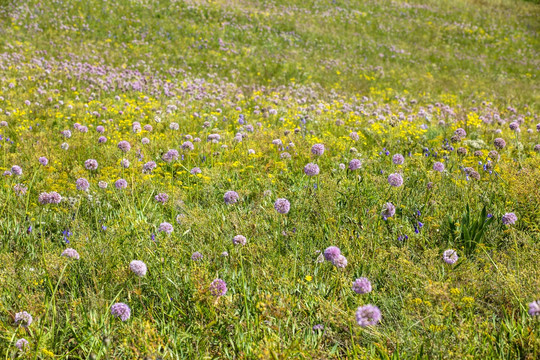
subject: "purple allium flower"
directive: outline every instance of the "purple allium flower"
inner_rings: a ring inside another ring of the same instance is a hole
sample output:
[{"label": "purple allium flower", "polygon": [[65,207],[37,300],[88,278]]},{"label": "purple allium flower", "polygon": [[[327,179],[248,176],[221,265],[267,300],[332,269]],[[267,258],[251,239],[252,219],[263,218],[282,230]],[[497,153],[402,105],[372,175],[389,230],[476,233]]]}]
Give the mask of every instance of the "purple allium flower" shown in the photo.
[{"label": "purple allium flower", "polygon": [[388,182],[391,186],[398,187],[402,185],[403,184],[403,180],[402,176],[398,173],[393,173],[388,176]]},{"label": "purple allium flower", "polygon": [[145,137],[141,139],[141,143],[144,145],[146,145],[150,143],[150,140],[146,137]]},{"label": "purple allium flower", "polygon": [[58,193],[53,191],[48,194],[48,202],[52,204],[58,204],[61,202],[62,198]]},{"label": "purple allium flower", "polygon": [[360,168],[362,164],[360,160],[358,159],[352,159],[349,163],[349,170],[353,171],[358,169]]},{"label": "purple allium flower", "polygon": [[234,245],[245,245],[247,241],[245,236],[241,235],[236,235],[235,237],[234,235],[233,241],[232,239]]},{"label": "purple allium flower", "polygon": [[203,257],[203,255],[199,252],[197,251],[192,254],[191,259],[194,261],[198,261],[202,259]]},{"label": "purple allium flower", "polygon": [[357,141],[359,140],[359,136],[357,132],[351,132],[349,135],[352,140]]},{"label": "purple allium flower", "polygon": [[164,193],[160,193],[156,195],[155,198],[156,201],[161,203],[164,204],[168,201],[169,197],[168,194]]},{"label": "purple allium flower", "polygon": [[226,204],[230,205],[235,203],[239,200],[239,196],[237,192],[233,191],[227,191],[224,195],[224,200]]},{"label": "purple allium flower", "polygon": [[20,166],[16,165],[15,165],[13,166],[12,166],[11,170],[12,174],[18,176],[22,175],[22,168]]},{"label": "purple allium flower", "polygon": [[324,256],[325,260],[330,261],[332,261],[340,255],[341,255],[341,252],[339,248],[335,246],[330,246],[324,250]]},{"label": "purple allium flower", "polygon": [[20,338],[22,339],[17,340],[15,344],[16,347],[21,351],[22,351],[26,348],[29,347],[29,342],[24,338]]},{"label": "purple allium flower", "polygon": [[84,178],[78,178],[76,182],[76,188],[79,190],[83,191],[87,191],[90,185],[88,181]]},{"label": "purple allium flower", "polygon": [[108,184],[107,182],[103,181],[99,181],[98,183],[98,187],[103,189],[107,188]]},{"label": "purple allium flower", "polygon": [[378,307],[373,305],[369,304],[364,306],[358,307],[356,311],[356,321],[360,326],[364,327],[371,326],[375,325],[381,321],[381,313]]},{"label": "purple allium flower", "polygon": [[433,166],[433,170],[434,170],[438,172],[443,172],[445,168],[444,164],[441,162],[435,162]]},{"label": "purple allium flower", "polygon": [[99,133],[103,133],[105,132],[105,128],[102,126],[100,125],[96,127],[96,131]]},{"label": "purple allium flower", "polygon": [[540,300],[536,301],[534,301],[528,304],[529,306],[528,314],[531,316],[540,316]]},{"label": "purple allium flower", "polygon": [[278,213],[283,214],[287,214],[290,210],[290,203],[287,199],[283,198],[279,198],[275,201],[274,206],[275,209]]},{"label": "purple allium flower", "polygon": [[223,296],[226,294],[227,290],[227,285],[225,281],[221,279],[216,279],[210,284],[209,289],[211,294],[216,297]]},{"label": "purple allium flower", "polygon": [[253,149],[248,149],[248,154],[250,155],[254,155],[255,154],[255,150]]},{"label": "purple allium flower", "polygon": [[45,157],[40,157],[38,160],[40,164],[44,166],[48,165],[49,160]]},{"label": "purple allium flower", "polygon": [[341,170],[345,170],[346,169],[346,165],[342,163],[339,164],[339,169]]},{"label": "purple allium flower", "polygon": [[124,179],[118,179],[115,183],[115,187],[118,189],[122,189],[127,188],[128,184],[126,180]]},{"label": "purple allium flower", "polygon": [[46,204],[48,204],[50,202],[49,199],[49,194],[45,192],[44,192],[40,194],[38,198],[39,203],[43,205]]},{"label": "purple allium flower", "polygon": [[147,172],[146,173],[153,171],[157,166],[155,162],[153,161],[152,161],[145,163],[143,166],[143,172]]},{"label": "purple allium flower", "polygon": [[494,146],[498,149],[503,149],[506,145],[506,143],[504,139],[500,138],[496,138],[494,141]]},{"label": "purple allium flower", "polygon": [[394,205],[392,203],[388,202],[383,205],[383,209],[381,213],[381,215],[385,221],[388,218],[392,217],[395,215],[396,209]]},{"label": "purple allium flower", "polygon": [[66,138],[70,138],[72,135],[71,131],[69,130],[65,130],[60,133]]},{"label": "purple allium flower", "polygon": [[452,249],[448,249],[443,252],[443,260],[448,264],[452,264],[456,263],[459,257],[458,256],[456,251]]},{"label": "purple allium flower", "polygon": [[33,321],[33,319],[31,315],[27,312],[25,311],[21,311],[23,312],[16,313],[15,316],[15,323],[18,325],[20,325],[25,328],[29,327]]},{"label": "purple allium flower", "polygon": [[124,141],[120,141],[117,146],[121,151],[126,152],[130,151],[131,147],[130,143],[128,141],[122,140]]},{"label": "purple allium flower", "polygon": [[179,124],[175,122],[171,122],[169,126],[170,129],[173,130],[179,130]]},{"label": "purple allium flower", "polygon": [[314,176],[319,174],[319,168],[317,164],[313,163],[308,163],[304,168],[304,173],[309,176]]},{"label": "purple allium flower", "polygon": [[147,268],[146,264],[142,261],[138,260],[132,260],[130,264],[130,269],[136,276],[141,277],[145,276],[147,272]]},{"label": "purple allium flower", "polygon": [[467,155],[467,149],[463,147],[459,147],[457,150],[458,155],[463,156]]},{"label": "purple allium flower", "polygon": [[91,170],[96,170],[98,167],[98,162],[94,159],[87,159],[84,164],[86,169]]},{"label": "purple allium flower", "polygon": [[148,124],[147,124],[143,126],[143,129],[148,132],[151,132],[153,129],[152,125]]},{"label": "purple allium flower", "polygon": [[221,253],[220,256],[223,257],[228,257],[229,255],[227,251],[225,251]]},{"label": "purple allium flower", "polygon": [[116,303],[111,306],[111,313],[114,317],[119,318],[122,322],[127,321],[130,317],[131,313],[131,309],[130,308],[127,304],[123,303]]},{"label": "purple allium flower", "polygon": [[540,144],[536,144],[533,148],[533,150],[540,153]]},{"label": "purple allium flower", "polygon": [[[290,153],[286,152],[282,152],[280,155],[280,158],[283,159],[290,159],[291,157]],[[305,169],[304,170],[305,172]]]},{"label": "purple allium flower", "polygon": [[459,128],[455,130],[454,134],[460,137],[461,138],[467,137],[466,136],[467,134],[465,130],[461,128]]},{"label": "purple allium flower", "polygon": [[332,264],[338,268],[344,268],[347,266],[348,262],[345,256],[341,255],[339,255],[332,260]]},{"label": "purple allium flower", "polygon": [[78,128],[79,132],[83,133],[87,133],[88,131],[88,127],[86,126],[81,126]]},{"label": "purple allium flower", "polygon": [[169,149],[162,157],[163,160],[168,163],[178,160],[179,156],[179,155],[178,151],[174,149]]},{"label": "purple allium flower", "polygon": [[312,329],[314,330],[312,331],[317,331],[322,330],[320,331],[324,330],[324,325],[320,324],[315,324],[317,325],[314,325]]},{"label": "purple allium flower", "polygon": [[314,144],[311,149],[311,153],[318,156],[324,155],[323,154],[325,150],[325,146],[322,144]]},{"label": "purple allium flower", "polygon": [[64,150],[68,150],[69,146],[69,144],[64,142],[64,143],[61,144],[61,148]]},{"label": "purple allium flower", "polygon": [[100,136],[98,139],[98,143],[103,144],[101,143],[105,143],[107,142],[107,138],[104,136]]},{"label": "purple allium flower", "polygon": [[195,167],[191,169],[190,172],[193,175],[201,174],[202,172],[200,168],[199,167]]},{"label": "purple allium flower", "polygon": [[17,196],[21,196],[26,194],[27,190],[27,187],[21,184],[16,184],[13,189]]},{"label": "purple allium flower", "polygon": [[185,142],[181,145],[181,146],[183,150],[191,151],[194,150],[194,146],[192,142],[191,141],[187,141]]},{"label": "purple allium flower", "polygon": [[397,165],[400,165],[404,163],[404,159],[403,155],[399,154],[394,154],[392,158],[393,163]]},{"label": "purple allium flower", "polygon": [[74,249],[70,248],[66,248],[61,254],[61,256],[62,256],[78,260],[80,259],[79,253]]},{"label": "purple allium flower", "polygon": [[4,170],[3,176],[12,176],[12,175],[11,171],[6,170],[5,172]]},{"label": "purple allium flower", "polygon": [[362,277],[355,280],[352,285],[352,289],[355,293],[360,294],[365,294],[371,292],[372,290],[371,282],[366,278]]},{"label": "purple allium flower", "polygon": [[514,121],[515,122],[511,122],[509,125],[509,128],[514,131],[518,129],[519,129],[519,123]]},{"label": "purple allium flower", "polygon": [[130,161],[129,160],[124,158],[123,160],[122,158],[120,165],[124,168],[128,169],[130,165]]},{"label": "purple allium flower", "polygon": [[160,232],[164,232],[168,234],[171,234],[173,231],[173,227],[170,223],[166,222],[164,222],[160,224],[158,230]]},{"label": "purple allium flower", "polygon": [[505,225],[512,225],[518,220],[516,215],[513,213],[507,213],[503,215],[502,219],[502,223]]}]

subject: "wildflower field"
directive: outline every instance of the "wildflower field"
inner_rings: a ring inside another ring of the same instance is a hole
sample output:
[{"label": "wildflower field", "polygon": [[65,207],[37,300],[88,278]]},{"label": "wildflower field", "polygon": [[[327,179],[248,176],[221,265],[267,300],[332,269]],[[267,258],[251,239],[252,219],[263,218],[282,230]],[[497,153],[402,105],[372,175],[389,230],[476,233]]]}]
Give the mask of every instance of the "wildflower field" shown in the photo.
[{"label": "wildflower field", "polygon": [[540,3],[521,0],[53,0],[0,0],[0,359],[540,359]]}]

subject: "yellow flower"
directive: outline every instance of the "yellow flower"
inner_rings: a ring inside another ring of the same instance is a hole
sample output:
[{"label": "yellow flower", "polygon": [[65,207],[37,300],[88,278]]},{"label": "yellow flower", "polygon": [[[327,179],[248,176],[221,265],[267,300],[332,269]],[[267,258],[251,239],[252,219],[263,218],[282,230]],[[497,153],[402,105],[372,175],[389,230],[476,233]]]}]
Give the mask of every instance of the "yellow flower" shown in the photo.
[{"label": "yellow flower", "polygon": [[311,282],[313,278],[311,277],[313,276],[307,275],[306,274],[305,279],[306,281]]}]

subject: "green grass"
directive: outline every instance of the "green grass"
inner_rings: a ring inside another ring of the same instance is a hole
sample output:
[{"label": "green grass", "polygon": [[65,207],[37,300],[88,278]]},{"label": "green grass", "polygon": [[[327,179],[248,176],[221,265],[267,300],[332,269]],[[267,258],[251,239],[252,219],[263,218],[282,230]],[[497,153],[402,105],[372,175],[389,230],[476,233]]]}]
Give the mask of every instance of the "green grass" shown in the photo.
[{"label": "green grass", "polygon": [[[236,1],[1,1],[0,5],[0,119],[8,125],[0,127],[0,173],[21,165],[24,174],[0,177],[0,354],[1,358],[56,359],[218,358],[315,359],[535,359],[540,356],[539,319],[528,314],[528,304],[539,299],[540,182],[539,131],[539,6],[535,1]],[[355,321],[355,310],[366,303],[378,306],[383,316],[380,325],[362,328]],[[349,264],[342,270],[320,259],[321,250],[338,245]],[[124,323],[110,315],[110,306],[118,301],[130,305],[132,317]],[[490,169],[483,168],[498,136],[508,143]],[[352,291],[352,282],[360,276],[370,279],[374,291],[360,296]],[[208,288],[216,277],[227,281],[228,294],[215,299]],[[39,194],[56,190],[65,199],[59,204],[39,204]],[[35,320],[27,329],[14,323],[15,313],[27,310]],[[147,264],[148,274],[138,279],[128,267],[135,258]],[[273,210],[276,198],[288,198],[292,209],[286,216]],[[405,184],[395,189],[386,182],[389,173],[401,172]],[[453,266],[442,261],[442,252],[455,248],[460,258]],[[309,161],[318,164],[321,174],[308,178],[302,170]],[[227,206],[222,199],[227,190],[238,191],[239,203]],[[380,212],[388,201],[396,206],[396,215],[385,221]],[[178,149],[181,158],[168,164],[161,157],[170,149]],[[59,256],[67,246],[79,251],[79,261]],[[360,171],[340,170],[354,158],[363,160]],[[503,225],[501,217],[511,211],[519,217],[515,225]],[[315,143],[324,143],[326,152],[318,158],[309,151]],[[466,138],[448,143],[459,126],[467,131]],[[88,178],[90,191],[76,190],[77,178]],[[129,141],[133,149],[125,154],[116,147],[120,139]],[[163,221],[175,226],[171,236],[157,230]],[[234,246],[231,239],[240,233],[247,238],[246,246]],[[30,341],[25,353],[14,347],[20,337]],[[132,131],[133,122],[152,125],[152,130]],[[154,172],[144,173],[141,166],[150,161],[158,163]],[[390,158],[398,152],[406,157],[403,165],[395,165]],[[97,159],[98,170],[85,170],[86,159]],[[480,173],[480,181],[466,176],[464,166]],[[118,191],[113,185],[122,177],[129,187]],[[153,198],[166,192],[170,199],[162,205]],[[435,161],[445,162],[443,174],[433,170]],[[18,197],[13,187],[19,183],[28,189]],[[217,144],[205,140],[216,132],[222,137]],[[513,121],[520,122],[520,133],[508,129]],[[87,134],[75,130],[75,122],[88,127]],[[201,261],[190,260],[195,250],[204,254]],[[194,151],[180,149],[191,138]],[[37,162],[42,155],[50,160],[46,167]],[[201,167],[201,175],[189,174],[193,167]],[[69,139],[60,134],[67,128],[73,133]],[[122,158],[130,161],[129,169],[121,166]],[[106,190],[98,187],[100,180],[108,183]],[[271,143],[281,138],[283,148]],[[312,330],[319,323],[325,330]]]}]

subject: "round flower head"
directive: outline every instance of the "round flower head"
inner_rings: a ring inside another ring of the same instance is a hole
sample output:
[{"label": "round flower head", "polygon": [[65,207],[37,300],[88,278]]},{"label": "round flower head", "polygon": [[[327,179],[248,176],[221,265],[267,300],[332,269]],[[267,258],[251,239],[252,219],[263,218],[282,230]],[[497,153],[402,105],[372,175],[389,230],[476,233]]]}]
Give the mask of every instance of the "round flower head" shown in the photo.
[{"label": "round flower head", "polygon": [[194,150],[194,146],[192,142],[191,141],[187,141],[185,142],[181,145],[181,146],[183,150],[189,151]]},{"label": "round flower head", "polygon": [[488,157],[493,160],[497,161],[499,158],[500,157],[498,152],[495,150],[493,150],[488,153]]},{"label": "round flower head", "polygon": [[66,138],[70,138],[72,135],[71,131],[69,130],[64,130],[63,132],[62,130],[62,135]]},{"label": "round flower head", "polygon": [[528,312],[530,316],[540,316],[540,301],[534,301],[530,303],[529,304],[529,310]]},{"label": "round flower head", "polygon": [[108,185],[107,182],[103,181],[99,181],[98,183],[98,187],[103,189],[107,188]]},{"label": "round flower head", "polygon": [[144,145],[146,145],[150,143],[150,140],[146,137],[145,137],[141,139],[141,143]]},{"label": "round flower head", "polygon": [[126,321],[130,318],[131,312],[130,308],[127,304],[123,303],[116,303],[111,306],[111,313],[114,317],[118,318],[122,321]]},{"label": "round flower head", "polygon": [[352,140],[357,141],[359,140],[359,136],[357,132],[351,132],[349,135]]},{"label": "round flower head", "polygon": [[381,320],[381,313],[378,307],[373,305],[369,304],[364,306],[358,307],[356,311],[356,321],[359,325],[363,327],[372,326],[378,324]]},{"label": "round flower head", "polygon": [[41,165],[46,166],[48,164],[49,160],[45,157],[40,157],[39,160],[38,160]]},{"label": "round flower head", "polygon": [[247,241],[245,236],[241,235],[236,235],[233,239],[233,244],[236,245],[245,245]]},{"label": "round flower head", "polygon": [[403,183],[403,179],[401,175],[397,173],[393,173],[388,176],[388,182],[391,186],[398,187],[402,185]]},{"label": "round flower head", "polygon": [[98,139],[98,143],[102,144],[107,142],[107,138],[104,136],[100,136]]},{"label": "round flower head", "polygon": [[198,261],[202,259],[203,257],[203,255],[199,252],[197,251],[192,254],[191,259],[194,261]]},{"label": "round flower head", "polygon": [[83,191],[87,191],[90,185],[88,181],[84,178],[78,178],[76,182],[76,188],[79,190]]},{"label": "round flower head", "polygon": [[394,154],[392,158],[393,163],[397,165],[400,165],[404,163],[404,159],[403,155],[399,154]]},{"label": "round flower head", "polygon": [[467,149],[463,147],[459,147],[457,150],[457,153],[462,156],[468,155],[467,154]]},{"label": "round flower head", "polygon": [[39,203],[45,205],[43,204],[48,204],[50,202],[49,199],[49,194],[45,192],[44,192],[40,194],[38,198]]},{"label": "round flower head", "polygon": [[169,149],[162,157],[163,160],[168,163],[179,159],[179,155],[178,151],[174,149]]},{"label": "round flower head", "polygon": [[16,165],[15,165],[13,166],[12,166],[11,170],[12,174],[18,176],[22,175],[22,168],[20,166]]},{"label": "round flower head", "polygon": [[21,184],[16,184],[13,189],[16,194],[16,195],[20,196],[25,195],[28,189],[27,187]]},{"label": "round flower head", "polygon": [[136,276],[141,277],[145,276],[147,272],[147,268],[146,264],[142,261],[138,260],[132,260],[130,264],[130,269]]},{"label": "round flower head", "polygon": [[534,151],[540,153],[540,144],[536,144],[533,148]]},{"label": "round flower head", "polygon": [[100,125],[101,126],[97,126],[96,129],[96,131],[99,133],[103,133],[105,132],[105,128],[104,127]]},{"label": "round flower head", "polygon": [[[291,157],[290,153],[286,152],[282,152],[280,155],[280,158],[283,159],[290,159]],[[305,172],[305,169],[304,170]]]},{"label": "round flower head", "polygon": [[352,159],[349,163],[349,170],[353,171],[358,169],[360,168],[362,163],[361,162],[359,159]]},{"label": "round flower head", "polygon": [[145,163],[143,166],[143,172],[148,173],[154,170],[157,166],[157,164],[153,161],[152,161]]},{"label": "round flower head", "polygon": [[26,328],[30,326],[33,321],[33,319],[31,315],[27,312],[25,311],[21,311],[23,312],[16,313],[15,316],[15,322],[16,324]]},{"label": "round flower head", "polygon": [[122,167],[127,169],[128,168],[130,167],[130,161],[127,159],[122,159],[120,164],[121,164]]},{"label": "round flower head", "polygon": [[322,144],[316,144],[312,146],[311,151],[312,154],[319,156],[323,155],[323,154],[325,150],[325,146]]},{"label": "round flower head", "polygon": [[222,257],[228,257],[229,255],[227,251],[223,251],[220,255]]},{"label": "round flower head", "polygon": [[509,128],[514,131],[518,129],[519,129],[519,123],[514,121],[515,122],[513,122],[509,124]]},{"label": "round flower head", "polygon": [[158,230],[160,232],[164,232],[168,234],[171,234],[173,231],[173,227],[170,223],[166,222],[164,222],[160,224]]},{"label": "round flower head", "polygon": [[381,213],[381,215],[385,221],[388,218],[392,217],[395,215],[396,209],[394,205],[392,203],[388,202],[384,204],[383,209]]},{"label": "round flower head", "polygon": [[283,198],[279,198],[275,201],[274,206],[275,209],[278,213],[283,214],[287,214],[290,210],[290,203],[287,199]]},{"label": "round flower head", "polygon": [[345,256],[341,255],[338,255],[337,257],[332,260],[332,264],[338,268],[344,268],[347,266],[348,262]]},{"label": "round flower head", "polygon": [[467,137],[466,136],[467,134],[465,130],[461,128],[459,128],[455,130],[454,134],[460,137],[461,138]]},{"label": "round flower head", "polygon": [[131,146],[129,142],[124,140],[122,141],[120,141],[117,146],[118,146],[119,149],[124,152],[128,152],[131,148]]},{"label": "round flower head", "polygon": [[216,297],[223,296],[226,294],[227,290],[227,285],[225,281],[221,279],[216,279],[210,284],[209,288],[211,294]]},{"label": "round flower head", "polygon": [[448,249],[443,252],[443,260],[448,264],[452,264],[456,263],[459,257],[458,256],[456,251],[452,249]]},{"label": "round flower head", "polygon": [[320,331],[324,330],[324,325],[320,324],[317,324],[312,327],[313,331]]},{"label": "round flower head", "polygon": [[115,187],[118,189],[122,189],[127,188],[128,184],[126,180],[124,179],[118,179],[115,183]]},{"label": "round flower head", "polygon": [[58,204],[61,202],[62,198],[58,193],[53,191],[48,194],[48,199],[49,203],[54,204]]},{"label": "round flower head", "polygon": [[15,344],[16,347],[21,351],[22,351],[29,346],[29,342],[26,339],[22,338],[18,340],[17,340]]},{"label": "round flower head", "polygon": [[325,260],[329,261],[333,261],[336,258],[341,255],[340,249],[338,247],[334,246],[330,246],[324,250],[324,256]]},{"label": "round flower head", "polygon": [[98,162],[94,159],[87,159],[84,164],[86,169],[91,170],[96,170],[98,167]]},{"label": "round flower head", "polygon": [[190,172],[193,175],[201,174],[202,172],[200,168],[199,167],[195,167],[191,169]]},{"label": "round flower head", "polygon": [[304,173],[309,176],[314,176],[319,174],[319,168],[317,164],[313,163],[308,163],[304,168]]},{"label": "round flower head", "polygon": [[64,142],[64,143],[61,144],[61,148],[64,150],[68,150],[69,148],[69,144]]},{"label": "round flower head", "polygon": [[365,294],[371,292],[372,290],[371,282],[366,278],[362,277],[355,280],[352,285],[352,289],[355,293],[360,294]]},{"label": "round flower head", "polygon": [[80,259],[79,253],[74,249],[70,248],[67,248],[61,253],[61,257],[62,256],[78,260]]},{"label": "round flower head", "polygon": [[229,205],[232,204],[236,203],[239,199],[239,196],[237,192],[233,191],[227,191],[224,195],[224,199],[225,203]]},{"label": "round flower head", "polygon": [[518,220],[516,215],[513,213],[507,213],[503,215],[502,219],[502,223],[505,225],[512,225]]},{"label": "round flower head", "polygon": [[164,193],[160,193],[156,195],[155,198],[156,201],[161,203],[164,204],[168,201],[169,197],[168,194]]},{"label": "round flower head", "polygon": [[506,145],[506,143],[504,139],[500,138],[496,138],[494,141],[494,146],[498,149],[503,149]]},{"label": "round flower head", "polygon": [[433,170],[438,171],[436,172],[440,172],[444,171],[445,167],[443,163],[441,162],[435,162],[433,166]]}]

